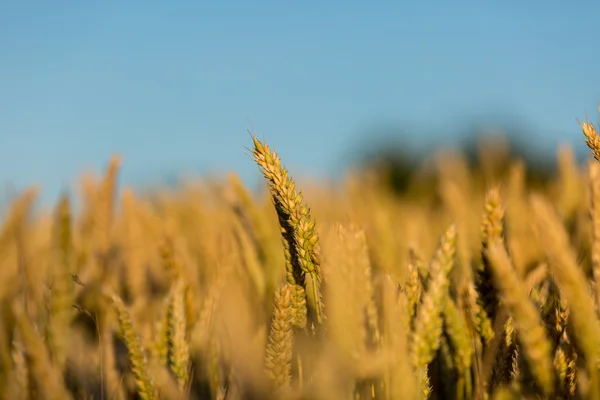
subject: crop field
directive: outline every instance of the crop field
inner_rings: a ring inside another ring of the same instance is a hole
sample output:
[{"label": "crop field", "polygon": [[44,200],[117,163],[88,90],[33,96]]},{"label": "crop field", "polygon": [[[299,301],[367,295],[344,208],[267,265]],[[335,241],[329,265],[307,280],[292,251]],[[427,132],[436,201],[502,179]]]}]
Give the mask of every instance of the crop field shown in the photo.
[{"label": "crop field", "polygon": [[250,167],[265,179],[260,191],[250,191],[234,173],[221,181],[200,182],[143,194],[117,185],[121,159],[113,157],[102,176],[83,175],[77,193],[65,193],[48,214],[36,208],[37,188],[22,191],[5,212],[0,230],[0,398],[10,400],[63,399],[307,399],[339,400],[452,399],[600,399],[600,238],[600,139],[592,123],[581,122],[582,134],[594,157],[579,166],[569,148],[557,149],[557,171],[550,179],[531,181],[524,163],[488,149],[474,168],[458,153],[441,153],[413,173],[405,190],[392,192],[384,175],[376,170],[353,171],[340,184],[302,185],[266,141],[252,136],[247,143]]}]

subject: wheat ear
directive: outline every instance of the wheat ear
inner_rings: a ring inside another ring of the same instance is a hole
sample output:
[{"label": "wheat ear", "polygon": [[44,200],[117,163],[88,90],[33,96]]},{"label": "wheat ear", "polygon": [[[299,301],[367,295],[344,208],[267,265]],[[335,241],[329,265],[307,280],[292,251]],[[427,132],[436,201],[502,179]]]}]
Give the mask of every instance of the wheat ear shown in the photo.
[{"label": "wheat ear", "polygon": [[286,284],[276,292],[274,303],[273,315],[269,340],[266,351],[266,371],[277,387],[282,387],[289,388],[291,381],[291,367],[292,363],[294,338],[293,331],[292,296],[290,285]]},{"label": "wheat ear", "polygon": [[538,234],[549,261],[553,275],[560,290],[564,295],[569,305],[576,338],[586,356],[590,376],[591,394],[600,397],[597,363],[600,346],[600,325],[596,316],[593,296],[588,292],[587,280],[583,272],[577,264],[577,258],[570,244],[568,236],[563,224],[550,203],[538,195],[532,195],[530,199],[538,227]]},{"label": "wheat ear", "polygon": [[118,295],[112,295],[111,298],[118,316],[120,330],[128,350],[132,370],[138,389],[138,393],[143,400],[158,400],[158,395],[152,379],[149,374],[148,363],[138,335],[134,331],[130,314],[122,300]]},{"label": "wheat ear", "polygon": [[448,295],[449,280],[448,275],[454,266],[456,249],[456,227],[452,224],[445,233],[430,265],[430,277],[428,287],[417,313],[411,346],[412,358],[415,366],[422,367],[431,362],[440,344],[440,337],[442,333],[442,313],[445,308]]},{"label": "wheat ear", "polygon": [[183,281],[179,280],[175,284],[172,291],[168,311],[169,356],[170,366],[177,380],[179,386],[182,391],[186,389],[190,379],[190,353],[189,342],[187,338],[187,324],[185,310],[185,287]]},{"label": "wheat ear", "polygon": [[517,275],[502,242],[497,242],[490,245],[486,252],[490,260],[494,277],[494,282],[502,294],[502,298],[512,317],[522,344],[525,356],[533,373],[544,393],[548,395],[552,392],[554,376],[553,364],[551,358],[551,345],[545,334],[545,330],[539,314],[530,299],[524,285]]},{"label": "wheat ear", "polygon": [[282,166],[279,156],[265,144],[261,143],[256,137],[252,137],[254,145],[253,153],[254,159],[264,176],[268,181],[273,202],[279,219],[285,252],[288,284],[292,285],[295,320],[296,325],[301,326],[306,325],[303,316],[306,302],[305,297],[306,284],[305,279],[306,274],[311,275],[315,305],[316,319],[319,324],[324,322],[324,308],[320,289],[321,279],[319,249],[319,239],[315,227],[315,221],[312,217],[309,209],[303,202],[302,192],[297,192],[294,181],[289,177],[287,169]]}]

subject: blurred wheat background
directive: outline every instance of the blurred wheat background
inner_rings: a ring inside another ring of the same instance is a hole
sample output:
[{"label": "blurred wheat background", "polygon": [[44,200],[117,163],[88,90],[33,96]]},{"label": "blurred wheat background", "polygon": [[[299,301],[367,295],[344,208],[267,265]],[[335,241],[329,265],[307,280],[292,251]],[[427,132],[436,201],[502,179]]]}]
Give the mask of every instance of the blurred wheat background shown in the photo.
[{"label": "blurred wheat background", "polygon": [[[581,168],[567,148],[558,153],[558,173],[550,179],[527,185],[524,163],[491,152],[477,168],[469,167],[463,156],[442,154],[434,161],[430,179],[421,178],[427,171],[416,171],[402,194],[392,190],[384,172],[375,170],[352,174],[336,187],[311,187],[302,193],[274,150],[253,136],[252,156],[268,183],[267,188],[253,195],[233,173],[228,179],[144,195],[115,190],[121,159],[112,157],[102,177],[83,176],[80,187],[81,211],[74,214],[71,196],[65,192],[51,214],[31,213],[37,193],[35,187],[22,193],[5,215],[0,236],[2,282],[0,392],[5,399],[128,399],[230,399],[271,398],[275,399],[572,398],[598,398],[600,341],[597,280],[600,275],[600,166],[595,159]],[[581,125],[593,154],[600,154],[600,139],[591,123]]]}]

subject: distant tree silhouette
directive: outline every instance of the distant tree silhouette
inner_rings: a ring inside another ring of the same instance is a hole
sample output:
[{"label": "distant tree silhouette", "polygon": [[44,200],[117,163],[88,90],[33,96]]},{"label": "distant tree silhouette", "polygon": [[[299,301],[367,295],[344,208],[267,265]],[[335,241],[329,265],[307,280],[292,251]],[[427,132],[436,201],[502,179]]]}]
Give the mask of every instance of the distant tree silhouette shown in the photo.
[{"label": "distant tree silhouette", "polygon": [[[539,149],[539,145],[526,138],[532,137],[524,129],[514,124],[506,123],[504,129],[498,129],[502,134],[489,134],[474,124],[460,140],[454,142],[452,147],[463,155],[471,170],[484,172],[493,163],[494,173],[501,175],[507,174],[511,166],[516,160],[520,160],[524,165],[526,170],[526,180],[528,185],[539,185],[548,182],[555,172],[556,164],[556,151],[552,152],[545,149]],[[404,192],[409,189],[415,173],[425,160],[446,147],[442,142],[438,148],[430,148],[424,151],[419,151],[409,146],[405,143],[399,144],[396,136],[387,132],[388,139],[380,139],[373,147],[364,150],[359,154],[358,163],[359,168],[373,170],[385,177],[386,181],[395,192]],[[435,175],[418,175],[422,185],[433,186],[436,182]]]}]

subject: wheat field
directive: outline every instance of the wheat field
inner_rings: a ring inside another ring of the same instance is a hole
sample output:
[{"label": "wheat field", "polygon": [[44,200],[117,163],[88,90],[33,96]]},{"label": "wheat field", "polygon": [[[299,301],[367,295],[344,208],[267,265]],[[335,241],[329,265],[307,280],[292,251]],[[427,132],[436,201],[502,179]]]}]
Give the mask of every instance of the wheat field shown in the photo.
[{"label": "wheat field", "polygon": [[[338,185],[299,187],[274,150],[254,136],[248,152],[266,181],[262,191],[253,194],[234,173],[222,181],[201,182],[145,194],[116,189],[121,159],[113,156],[102,176],[83,175],[78,194],[65,193],[50,213],[36,212],[36,187],[25,191],[11,204],[2,221],[0,239],[0,398],[9,400],[62,399],[344,399],[600,399],[600,285],[595,285],[600,276],[600,139],[592,123],[581,122],[584,137],[595,158],[580,167],[569,149],[558,149],[556,175],[547,182],[530,183],[523,161],[489,156],[475,169],[458,153],[441,154],[412,176],[409,187],[401,193],[392,192],[377,171],[355,171]],[[432,184],[423,184],[426,172],[434,177]],[[75,212],[74,196],[83,206]]]}]

